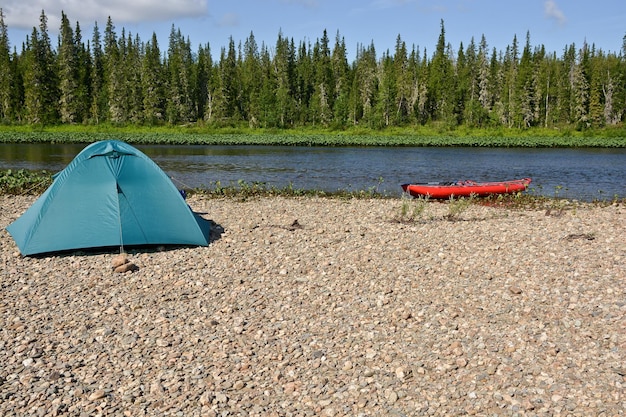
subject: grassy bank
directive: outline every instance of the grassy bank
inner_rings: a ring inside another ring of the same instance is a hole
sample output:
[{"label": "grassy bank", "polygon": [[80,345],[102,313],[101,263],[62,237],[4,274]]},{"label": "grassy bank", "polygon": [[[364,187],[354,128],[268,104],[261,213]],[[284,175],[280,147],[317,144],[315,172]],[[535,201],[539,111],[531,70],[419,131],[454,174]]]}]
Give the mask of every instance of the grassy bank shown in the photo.
[{"label": "grassy bank", "polygon": [[38,128],[34,126],[0,126],[0,143],[89,143],[106,139],[117,139],[133,144],[254,145],[314,146],[460,146],[483,147],[581,147],[626,148],[626,128],[613,128],[583,132],[572,130],[544,129],[521,130],[517,129],[468,129],[446,130],[432,126],[416,128],[395,128],[382,131],[358,128],[342,130],[304,128],[287,130],[267,129],[253,129],[245,127],[215,128],[193,124],[173,127],[148,127],[103,125],[93,126],[78,126],[66,125]]},{"label": "grassy bank", "polygon": [[[240,198],[281,196],[285,197],[312,196],[346,198],[390,198],[378,192],[373,188],[367,190],[343,191],[329,192],[318,190],[310,190],[298,189],[291,186],[279,187],[268,186],[264,183],[251,183],[241,180],[236,183],[225,186],[218,182],[207,188],[189,189],[184,190],[189,194],[199,194],[211,198],[233,197]],[[52,173],[45,171],[33,171],[21,169],[19,170],[0,170],[0,195],[38,195],[44,192],[53,182]]]}]

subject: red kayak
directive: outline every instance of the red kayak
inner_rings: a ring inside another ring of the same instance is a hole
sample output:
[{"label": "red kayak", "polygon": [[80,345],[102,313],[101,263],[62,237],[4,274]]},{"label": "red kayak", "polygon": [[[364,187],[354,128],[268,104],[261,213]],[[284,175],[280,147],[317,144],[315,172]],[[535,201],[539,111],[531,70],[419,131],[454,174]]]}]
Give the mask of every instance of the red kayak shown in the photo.
[{"label": "red kayak", "polygon": [[496,194],[507,194],[514,193],[526,190],[531,182],[531,178],[526,178],[522,179],[496,182],[459,181],[455,182],[401,184],[404,191],[415,197],[427,197],[435,199],[447,199],[452,196],[457,197],[484,196]]}]

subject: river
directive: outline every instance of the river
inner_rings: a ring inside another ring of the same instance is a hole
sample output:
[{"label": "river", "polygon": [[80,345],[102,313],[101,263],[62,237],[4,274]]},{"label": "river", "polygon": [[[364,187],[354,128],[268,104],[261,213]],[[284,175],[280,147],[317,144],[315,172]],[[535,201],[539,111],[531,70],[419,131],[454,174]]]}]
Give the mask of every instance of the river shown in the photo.
[{"label": "river", "polygon": [[[408,182],[428,182],[462,180],[493,181],[531,177],[533,181],[528,192],[535,195],[556,196],[587,201],[626,197],[626,149],[568,148],[463,148],[409,147],[307,147],[270,146],[137,145],[137,147],[155,161],[172,178],[179,188],[213,188],[218,181],[223,186],[236,185],[241,181],[280,188],[290,185],[296,189],[335,191],[371,190],[390,195],[402,195],[400,184]],[[54,173],[63,169],[86,144],[0,144],[0,169],[44,169]]]}]

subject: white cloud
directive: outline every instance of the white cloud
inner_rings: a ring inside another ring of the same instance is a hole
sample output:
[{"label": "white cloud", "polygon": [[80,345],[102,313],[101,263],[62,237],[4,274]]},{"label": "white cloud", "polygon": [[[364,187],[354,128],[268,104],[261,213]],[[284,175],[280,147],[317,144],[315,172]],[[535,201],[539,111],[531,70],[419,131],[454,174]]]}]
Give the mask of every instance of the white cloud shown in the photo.
[{"label": "white cloud", "polygon": [[563,12],[559,7],[554,0],[546,0],[544,4],[544,10],[545,14],[548,18],[553,19],[559,24],[561,25],[565,24],[566,20],[567,20]]},{"label": "white cloud", "polygon": [[48,27],[53,30],[60,26],[61,11],[65,13],[72,24],[77,21],[82,25],[97,22],[103,27],[110,16],[114,24],[131,23],[136,23],[148,21],[172,21],[178,18],[191,17],[197,17],[201,15],[207,15],[207,0],[179,0],[175,1],[151,0],[37,0],[33,1],[15,0],[3,0],[1,8],[3,9],[5,23],[9,28],[28,29],[39,26],[39,19],[43,10],[48,19]]}]

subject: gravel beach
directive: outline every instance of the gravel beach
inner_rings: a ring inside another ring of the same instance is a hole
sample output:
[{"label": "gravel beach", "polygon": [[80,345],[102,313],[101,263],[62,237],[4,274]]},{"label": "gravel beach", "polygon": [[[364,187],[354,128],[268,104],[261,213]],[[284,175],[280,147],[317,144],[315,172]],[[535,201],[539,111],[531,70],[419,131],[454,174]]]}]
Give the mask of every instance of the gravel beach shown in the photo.
[{"label": "gravel beach", "polygon": [[0,416],[445,416],[456,415],[617,416],[626,414],[626,206],[616,204],[604,206],[580,205],[561,211],[506,209],[473,205],[450,219],[450,203],[429,202],[417,219],[402,222],[402,209],[417,203],[399,199],[255,198],[247,199],[190,197],[189,206],[214,223],[209,247],[128,251],[129,260],[139,268],[135,272],[113,273],[111,263],[117,253],[77,253],[46,257],[22,257],[5,227],[33,204],[34,196],[0,196]]}]

